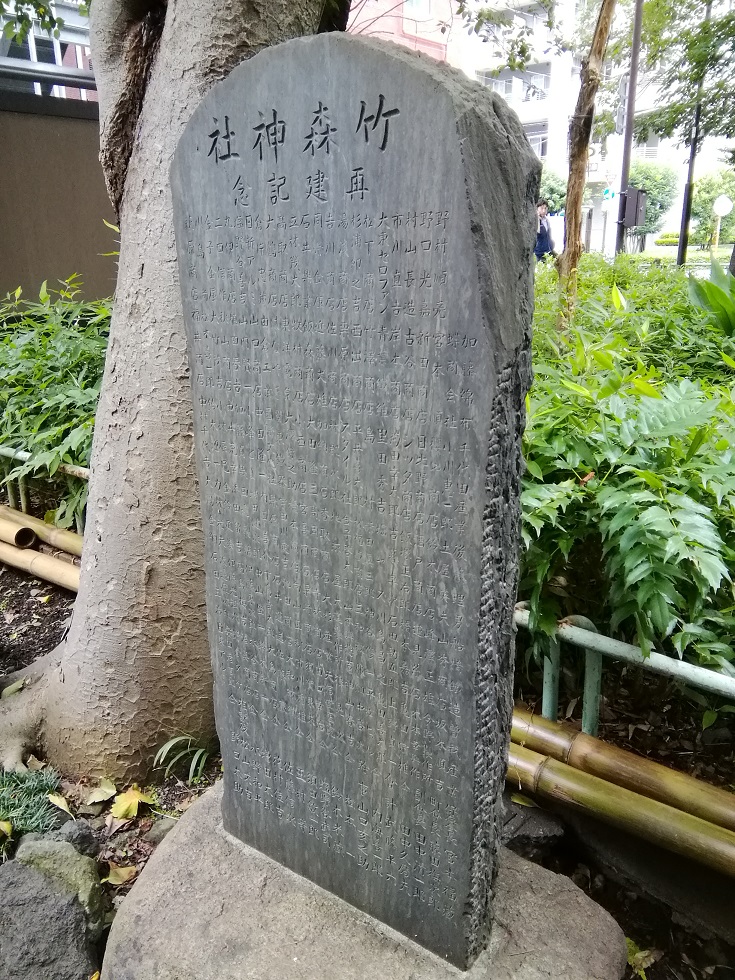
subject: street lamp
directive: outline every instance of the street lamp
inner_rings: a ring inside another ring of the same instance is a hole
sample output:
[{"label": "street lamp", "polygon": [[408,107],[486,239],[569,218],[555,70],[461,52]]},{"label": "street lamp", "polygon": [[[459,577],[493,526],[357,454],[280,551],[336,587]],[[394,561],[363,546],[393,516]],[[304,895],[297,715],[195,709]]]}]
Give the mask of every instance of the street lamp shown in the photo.
[{"label": "street lamp", "polygon": [[714,233],[712,241],[711,256],[714,259],[719,242],[721,222],[721,219],[729,215],[733,208],[733,202],[728,196],[723,194],[717,197],[713,203],[713,211],[716,217],[716,221]]}]

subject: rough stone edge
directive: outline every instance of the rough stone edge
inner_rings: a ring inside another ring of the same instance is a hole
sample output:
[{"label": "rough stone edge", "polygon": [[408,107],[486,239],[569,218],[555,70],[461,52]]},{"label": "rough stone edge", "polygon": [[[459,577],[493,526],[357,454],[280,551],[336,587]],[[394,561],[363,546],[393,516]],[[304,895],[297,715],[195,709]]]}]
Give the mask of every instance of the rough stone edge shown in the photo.
[{"label": "rough stone edge", "polygon": [[[464,914],[469,966],[489,940],[490,920],[503,812],[502,796],[512,713],[512,692],[515,651],[513,616],[517,588],[520,517],[520,480],[523,469],[521,443],[525,413],[525,397],[532,379],[530,350],[533,307],[533,259],[535,207],[542,166],[530,147],[518,117],[499,96],[447,64],[390,42],[340,32],[295,38],[265,49],[235,68],[228,77],[210,88],[184,130],[181,141],[217,88],[254,60],[283,56],[283,46],[310,44],[363,47],[401,62],[441,85],[452,105],[457,120],[483,319],[485,330],[495,332],[488,383],[494,390],[487,456],[481,556],[481,594],[478,627],[479,650],[475,678],[476,691],[473,826],[470,848],[470,901]],[[497,202],[510,211],[510,224],[518,228],[513,247],[499,238],[493,216]],[[493,159],[499,176],[488,181],[482,150],[488,142],[487,131],[493,131],[495,150],[505,141],[509,152]],[[498,305],[506,312],[507,322],[497,318]],[[504,556],[496,541],[510,544]],[[171,164],[172,176],[177,172],[177,152]],[[496,302],[496,293],[505,293],[504,302]],[[498,711],[492,712],[492,691]]]}]

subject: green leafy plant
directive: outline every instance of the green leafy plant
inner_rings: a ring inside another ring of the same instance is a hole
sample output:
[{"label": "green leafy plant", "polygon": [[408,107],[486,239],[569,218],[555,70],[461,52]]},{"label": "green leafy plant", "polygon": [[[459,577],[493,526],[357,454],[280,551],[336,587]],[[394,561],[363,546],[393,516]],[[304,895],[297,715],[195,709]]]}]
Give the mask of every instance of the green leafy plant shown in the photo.
[{"label": "green leafy plant", "polygon": [[11,469],[10,478],[40,473],[56,478],[63,500],[54,517],[61,526],[68,527],[83,510],[86,500],[86,485],[57,473],[60,463],[88,465],[111,316],[111,305],[108,301],[84,302],[79,297],[80,281],[75,275],[61,284],[59,290],[48,290],[46,282],[41,286],[38,302],[25,300],[19,288],[0,303],[0,444],[12,449],[30,452],[31,459]]},{"label": "green leafy plant", "polygon": [[655,964],[661,957],[661,952],[657,950],[641,950],[635,942],[626,936],[627,959],[628,965],[634,974],[642,980],[647,980],[646,968]]},{"label": "green leafy plant", "polygon": [[166,777],[179,766],[182,770],[188,765],[187,783],[192,783],[200,779],[207,765],[212,751],[210,747],[204,746],[192,735],[181,735],[169,739],[158,751],[154,760],[154,768],[162,769],[165,763],[164,778]]},{"label": "green leafy plant", "polygon": [[44,833],[58,826],[58,809],[49,799],[49,795],[53,795],[60,783],[60,777],[52,768],[36,771],[10,772],[0,772],[0,824],[5,825],[0,838],[0,854],[4,859],[15,835],[31,832]]},{"label": "green leafy plant", "polygon": [[539,199],[544,199],[548,201],[549,211],[552,214],[563,212],[566,204],[566,196],[567,184],[566,179],[544,166],[542,172],[539,195]]},{"label": "green leafy plant", "polygon": [[735,351],[725,329],[689,301],[687,278],[669,265],[646,263],[627,255],[612,265],[598,257],[586,256],[579,274],[579,300],[570,328],[562,334],[556,328],[558,297],[555,284],[546,269],[537,271],[533,386],[530,394],[524,445],[527,467],[522,494],[524,548],[520,597],[529,602],[536,654],[544,652],[554,623],[564,615],[583,612],[609,633],[650,650],[654,644],[665,652],[734,674],[735,650],[730,640],[735,620],[731,574],[735,560],[735,391],[731,390]]},{"label": "green leafy plant", "polygon": [[629,184],[645,191],[647,196],[645,222],[643,226],[635,230],[637,234],[642,235],[657,232],[661,227],[667,213],[673,205],[677,195],[678,185],[678,174],[674,168],[654,161],[636,160],[630,167]]},{"label": "green leafy plant", "polygon": [[[712,262],[710,280],[699,279],[693,276],[689,277],[689,295],[693,304],[701,309],[711,313],[721,330],[730,338],[735,332],[735,278],[730,273],[725,271],[717,262]],[[735,361],[731,358],[727,362],[729,367],[735,368]]]},{"label": "green leafy plant", "polygon": [[666,232],[663,233],[655,239],[655,244],[661,246],[674,246],[678,245],[679,239],[679,232]]},{"label": "green leafy plant", "polygon": [[[735,169],[729,167],[712,174],[704,175],[696,181],[692,206],[692,217],[695,223],[692,238],[693,243],[705,246],[709,244],[713,236],[716,219],[713,209],[714,200],[723,193],[735,201]],[[720,242],[731,243],[735,240],[735,209],[721,220],[720,233]]]}]

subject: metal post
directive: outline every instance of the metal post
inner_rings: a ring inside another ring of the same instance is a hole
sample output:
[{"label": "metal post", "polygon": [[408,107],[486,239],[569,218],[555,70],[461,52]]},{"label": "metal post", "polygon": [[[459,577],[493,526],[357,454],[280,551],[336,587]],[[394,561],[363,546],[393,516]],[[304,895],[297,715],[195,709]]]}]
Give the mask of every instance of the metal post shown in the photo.
[{"label": "metal post", "polygon": [[626,194],[628,186],[633,138],[633,134],[637,80],[641,40],[643,0],[636,0],[633,30],[630,67],[627,94],[625,132],[624,137],[619,206],[615,249],[616,255],[624,250],[625,232],[624,217],[625,219]]},{"label": "metal post", "polygon": [[[694,173],[694,168],[700,140],[700,127],[704,78],[704,72],[699,81],[691,137],[687,176],[687,180],[685,185],[677,255],[677,266],[685,265],[688,244],[693,195]],[[709,22],[711,18],[711,0],[707,1],[704,24]]]},{"label": "metal post", "polygon": [[596,737],[599,727],[599,713],[601,693],[603,662],[602,655],[595,651],[585,648],[585,668],[582,713],[582,732]]},{"label": "metal post", "polygon": [[558,717],[558,706],[560,671],[560,645],[557,637],[551,637],[549,643],[549,656],[544,658],[542,709],[542,716],[547,719],[556,721]]},{"label": "metal post", "polygon": [[721,216],[716,214],[715,228],[711,246],[711,253],[710,255],[711,261],[715,261],[717,249],[719,245],[720,232],[721,228]]}]

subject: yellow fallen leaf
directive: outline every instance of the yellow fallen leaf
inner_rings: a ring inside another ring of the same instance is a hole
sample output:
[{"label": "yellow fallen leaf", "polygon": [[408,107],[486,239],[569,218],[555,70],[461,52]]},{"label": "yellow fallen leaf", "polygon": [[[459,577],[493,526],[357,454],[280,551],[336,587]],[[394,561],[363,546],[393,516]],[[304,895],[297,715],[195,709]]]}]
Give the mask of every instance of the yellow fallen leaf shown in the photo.
[{"label": "yellow fallen leaf", "polygon": [[101,880],[114,886],[118,886],[126,883],[132,879],[137,873],[137,866],[119,866],[111,862],[109,863],[110,871],[107,877]]},{"label": "yellow fallen leaf", "polygon": [[31,771],[42,771],[48,764],[38,759],[33,755],[30,755],[27,760],[26,764],[28,769]]},{"label": "yellow fallen leaf", "polygon": [[102,778],[98,787],[91,790],[85,801],[87,805],[97,803],[104,802],[113,797],[117,792],[116,787],[108,778]]},{"label": "yellow fallen leaf", "polygon": [[9,838],[12,834],[12,825],[10,821],[2,820],[4,821],[0,821],[0,833],[4,836]]},{"label": "yellow fallen leaf", "polygon": [[63,796],[56,794],[48,794],[48,800],[55,806],[63,810],[71,816],[73,816],[67,802]]},{"label": "yellow fallen leaf", "polygon": [[91,980],[100,980],[100,973],[101,972],[97,971],[88,979]]},{"label": "yellow fallen leaf", "polygon": [[5,699],[21,691],[26,684],[27,678],[21,678],[21,679],[9,685],[3,689],[0,698]]},{"label": "yellow fallen leaf", "polygon": [[136,816],[138,811],[139,803],[154,804],[153,798],[141,792],[138,786],[134,785],[124,792],[117,795],[114,803],[111,808],[112,815],[120,819],[129,819]]}]

